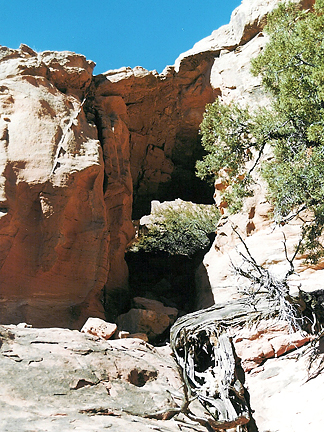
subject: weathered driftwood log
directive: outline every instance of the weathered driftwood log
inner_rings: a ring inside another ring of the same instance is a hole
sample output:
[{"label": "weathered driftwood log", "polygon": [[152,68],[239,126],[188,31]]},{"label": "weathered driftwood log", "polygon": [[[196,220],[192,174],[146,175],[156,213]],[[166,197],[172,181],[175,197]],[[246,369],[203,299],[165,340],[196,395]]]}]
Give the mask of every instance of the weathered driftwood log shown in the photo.
[{"label": "weathered driftwood log", "polygon": [[244,387],[244,373],[235,352],[231,339],[227,333],[227,328],[240,327],[254,323],[262,319],[278,315],[279,311],[274,301],[264,296],[258,295],[253,303],[247,298],[238,300],[228,303],[213,306],[208,309],[192,313],[178,319],[171,329],[171,346],[177,361],[181,369],[184,382],[187,389],[187,399],[197,398],[209,414],[206,422],[215,430],[224,430],[246,424],[250,421],[250,411]]}]

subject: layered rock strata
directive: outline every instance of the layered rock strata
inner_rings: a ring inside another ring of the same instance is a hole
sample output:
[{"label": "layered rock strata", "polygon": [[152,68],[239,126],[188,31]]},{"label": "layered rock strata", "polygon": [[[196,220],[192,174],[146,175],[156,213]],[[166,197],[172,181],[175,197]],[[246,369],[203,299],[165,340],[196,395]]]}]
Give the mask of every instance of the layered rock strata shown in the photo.
[{"label": "layered rock strata", "polygon": [[0,52],[1,104],[1,204],[0,235],[1,318],[2,322],[31,321],[38,325],[60,325],[71,326],[78,313],[74,306],[81,304],[89,296],[97,296],[107,278],[108,266],[107,258],[109,241],[105,205],[103,195],[103,155],[96,128],[87,120],[83,107],[83,103],[92,78],[93,63],[81,56],[70,53],[58,53],[46,52],[38,54],[23,45],[19,50],[12,50],[2,47]]},{"label": "layered rock strata", "polygon": [[[157,349],[139,339],[127,339],[108,341],[91,335],[65,329],[35,329],[24,326],[0,326],[0,380],[1,384],[0,409],[1,414],[0,425],[1,430],[15,432],[31,430],[64,431],[80,430],[95,431],[108,429],[112,431],[125,431],[130,428],[134,431],[148,431],[157,429],[166,432],[178,431],[181,424],[172,419],[178,406],[178,402],[183,397],[181,381],[169,349]],[[182,429],[188,432],[193,429],[189,426]],[[195,430],[203,431],[203,427]],[[166,421],[161,423],[163,417]]]},{"label": "layered rock strata", "polygon": [[210,85],[211,57],[207,55],[199,58],[192,64],[183,68],[177,74],[173,67],[169,67],[161,74],[138,67],[134,68],[122,68],[94,77],[95,93],[97,98],[107,95],[112,95],[117,100],[123,100],[127,108],[127,123],[130,135],[130,166],[134,188],[134,219],[138,218],[149,212],[151,200],[159,198],[163,199],[180,197],[185,199],[193,196],[205,200],[210,200],[210,189],[194,177],[194,169],[195,161],[201,156],[201,147],[198,133],[199,127],[206,104],[213,101],[217,95]]},{"label": "layered rock strata", "polygon": [[93,105],[93,113],[85,109],[91,97],[92,72],[94,64],[82,56],[67,52],[46,52],[38,54],[23,45],[18,51],[1,47],[0,69],[1,89],[1,203],[0,236],[1,322],[29,321],[36,325],[56,325],[72,327],[82,325],[87,315],[104,316],[104,289],[127,287],[127,267],[124,261],[124,251],[133,234],[131,219],[132,187],[129,165],[129,152],[128,131],[123,118],[125,106],[114,98],[99,97]]}]

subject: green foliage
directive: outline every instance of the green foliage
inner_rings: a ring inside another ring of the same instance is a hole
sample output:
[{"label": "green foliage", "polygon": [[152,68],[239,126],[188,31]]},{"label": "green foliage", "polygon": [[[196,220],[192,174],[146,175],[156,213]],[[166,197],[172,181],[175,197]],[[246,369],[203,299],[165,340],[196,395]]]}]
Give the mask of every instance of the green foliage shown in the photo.
[{"label": "green foliage", "polygon": [[[207,179],[211,176],[221,177],[225,167],[226,179],[232,192],[232,202],[240,203],[245,194],[251,193],[252,174],[266,145],[272,148],[273,156],[270,160],[263,163],[261,172],[268,184],[269,198],[273,204],[275,217],[278,223],[284,223],[292,212],[298,212],[303,208],[311,210],[312,220],[304,224],[302,251],[308,253],[310,262],[316,262],[324,253],[321,241],[324,225],[324,51],[324,0],[317,0],[313,11],[300,10],[296,4],[280,4],[268,18],[266,30],[269,35],[269,42],[260,55],[252,61],[252,73],[261,76],[264,88],[270,95],[272,102],[270,108],[261,110],[243,109],[233,104],[225,106],[218,101],[208,106],[201,126],[202,140],[207,156],[197,164],[198,177]],[[234,210],[238,210],[240,206],[236,205]],[[249,162],[252,156],[255,162]]]},{"label": "green foliage", "polygon": [[139,236],[139,240],[133,246],[131,250],[134,251],[143,250],[147,252],[166,252],[172,255],[179,255],[192,256],[197,252],[207,247],[210,243],[209,235],[215,232],[216,226],[221,214],[214,205],[201,205],[179,200],[176,206],[172,205],[164,206],[154,211],[151,217],[151,222],[146,225],[146,232]]},{"label": "green foliage", "polygon": [[219,177],[227,187],[223,194],[223,199],[228,203],[230,212],[235,213],[241,209],[244,198],[252,194],[252,173],[256,164],[251,162],[257,153],[262,152],[267,142],[271,141],[277,134],[276,128],[271,111],[263,109],[251,114],[247,108],[242,108],[237,104],[224,105],[217,99],[212,105],[208,103],[200,129],[202,137],[202,144],[206,152],[202,160],[196,162],[196,172],[197,176],[210,182]]}]

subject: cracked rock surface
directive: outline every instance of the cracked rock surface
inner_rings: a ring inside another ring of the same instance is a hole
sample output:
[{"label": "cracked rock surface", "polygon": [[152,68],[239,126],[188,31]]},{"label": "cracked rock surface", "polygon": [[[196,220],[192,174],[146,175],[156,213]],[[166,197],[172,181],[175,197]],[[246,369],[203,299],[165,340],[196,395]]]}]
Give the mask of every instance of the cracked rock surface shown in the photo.
[{"label": "cracked rock surface", "polygon": [[[174,419],[163,421],[150,417],[161,410],[168,418],[168,411],[176,406],[181,394],[181,382],[174,361],[165,347],[162,351],[138,339],[107,341],[76,331],[55,328],[49,329],[26,328],[13,326],[0,326],[0,430],[13,432],[30,431],[96,431],[100,430],[123,431],[131,427],[133,431],[142,431],[156,429],[163,431],[179,431],[178,427]],[[162,418],[164,414],[155,416]],[[184,425],[183,430],[189,430]]]}]

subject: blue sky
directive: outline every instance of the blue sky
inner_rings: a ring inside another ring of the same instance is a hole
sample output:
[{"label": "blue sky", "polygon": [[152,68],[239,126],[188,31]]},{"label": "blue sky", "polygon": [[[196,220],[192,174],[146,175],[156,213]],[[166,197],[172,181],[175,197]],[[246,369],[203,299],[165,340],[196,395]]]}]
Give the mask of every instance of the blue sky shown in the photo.
[{"label": "blue sky", "polygon": [[25,43],[37,51],[50,50],[68,50],[84,54],[87,58],[96,62],[95,74],[124,66],[142,66],[150,70],[155,69],[160,72],[168,65],[172,65],[179,54],[191,48],[196,42],[205,37],[220,26],[229,22],[231,12],[242,2],[238,0],[73,0],[0,0],[1,15],[0,36],[0,44],[12,48],[18,48],[21,43]]}]

